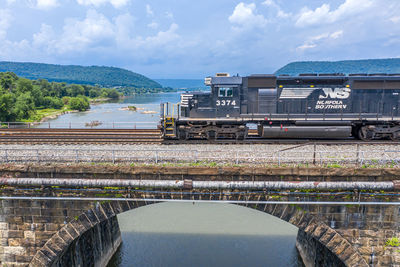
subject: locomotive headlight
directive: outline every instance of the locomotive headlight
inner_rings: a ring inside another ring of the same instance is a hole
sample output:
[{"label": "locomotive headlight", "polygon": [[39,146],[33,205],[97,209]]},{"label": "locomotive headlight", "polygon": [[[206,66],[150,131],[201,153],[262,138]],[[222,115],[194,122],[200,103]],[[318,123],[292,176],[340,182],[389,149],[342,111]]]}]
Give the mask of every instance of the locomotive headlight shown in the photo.
[{"label": "locomotive headlight", "polygon": [[310,85],[311,88],[314,88],[314,85]]},{"label": "locomotive headlight", "polygon": [[350,85],[346,85],[346,88],[350,88]]}]

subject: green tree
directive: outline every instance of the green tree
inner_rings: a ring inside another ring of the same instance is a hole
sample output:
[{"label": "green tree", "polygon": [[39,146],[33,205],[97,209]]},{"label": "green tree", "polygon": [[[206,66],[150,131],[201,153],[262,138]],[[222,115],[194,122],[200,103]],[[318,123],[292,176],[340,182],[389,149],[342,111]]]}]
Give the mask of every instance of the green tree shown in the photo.
[{"label": "green tree", "polygon": [[11,93],[0,93],[0,121],[7,122],[16,120],[15,115],[13,112],[13,105],[15,100],[14,99],[14,95]]},{"label": "green tree", "polygon": [[92,88],[89,92],[89,97],[93,98],[98,97],[100,93],[99,90],[93,89]]},{"label": "green tree", "polygon": [[67,89],[67,92],[68,96],[76,97],[80,95],[84,95],[85,91],[83,87],[80,85],[72,84],[74,85],[70,85]]},{"label": "green tree", "polygon": [[109,89],[107,95],[109,98],[115,99],[119,98],[119,94],[116,89]]},{"label": "green tree", "polygon": [[29,118],[29,117],[35,108],[34,101],[34,100],[30,92],[26,92],[19,95],[16,99],[15,104],[13,109],[13,113],[15,113],[16,120],[17,119],[25,119]]},{"label": "green tree", "polygon": [[47,97],[44,97],[43,104],[45,108],[61,109],[64,105],[63,101],[59,98],[49,96],[45,96]]},{"label": "green tree", "polygon": [[33,88],[32,82],[30,80],[22,78],[21,77],[18,81],[17,86],[17,92],[18,94],[22,94],[27,92],[31,92]]},{"label": "green tree", "polygon": [[70,108],[74,110],[84,111],[89,109],[90,108],[90,104],[86,97],[82,97],[84,96],[80,96],[78,97],[74,97],[70,98],[69,103]]},{"label": "green tree", "polygon": [[35,106],[38,107],[42,106],[43,104],[44,99],[43,94],[39,86],[35,85],[34,85],[31,93],[34,100]]}]

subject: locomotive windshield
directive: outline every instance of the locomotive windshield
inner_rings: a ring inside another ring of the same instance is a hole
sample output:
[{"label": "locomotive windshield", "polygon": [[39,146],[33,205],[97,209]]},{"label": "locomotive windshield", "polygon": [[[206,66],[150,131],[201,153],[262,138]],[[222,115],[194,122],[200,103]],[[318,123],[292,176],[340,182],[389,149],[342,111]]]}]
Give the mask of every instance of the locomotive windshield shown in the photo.
[{"label": "locomotive windshield", "polygon": [[218,96],[221,97],[232,97],[233,95],[233,88],[231,87],[220,87],[219,90]]}]

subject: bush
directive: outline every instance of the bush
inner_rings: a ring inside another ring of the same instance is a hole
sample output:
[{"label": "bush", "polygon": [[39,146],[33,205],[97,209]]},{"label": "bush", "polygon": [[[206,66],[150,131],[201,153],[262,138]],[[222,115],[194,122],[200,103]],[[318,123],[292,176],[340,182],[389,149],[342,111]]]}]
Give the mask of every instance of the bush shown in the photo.
[{"label": "bush", "polygon": [[44,96],[43,104],[45,108],[61,109],[64,105],[63,101],[60,99],[55,97],[47,96],[45,98]]},{"label": "bush", "polygon": [[120,94],[118,93],[116,89],[109,89],[107,95],[108,97],[114,99],[118,99]]},{"label": "bush", "polygon": [[64,105],[68,105],[71,98],[72,97],[65,96],[63,98],[62,96],[62,101]]},{"label": "bush", "polygon": [[90,108],[90,104],[86,97],[82,97],[84,96],[80,96],[78,97],[74,97],[70,98],[69,105],[71,109],[81,111],[85,111],[89,109]]},{"label": "bush", "polygon": [[94,98],[99,96],[100,94],[99,90],[91,89],[89,92],[89,97]]}]

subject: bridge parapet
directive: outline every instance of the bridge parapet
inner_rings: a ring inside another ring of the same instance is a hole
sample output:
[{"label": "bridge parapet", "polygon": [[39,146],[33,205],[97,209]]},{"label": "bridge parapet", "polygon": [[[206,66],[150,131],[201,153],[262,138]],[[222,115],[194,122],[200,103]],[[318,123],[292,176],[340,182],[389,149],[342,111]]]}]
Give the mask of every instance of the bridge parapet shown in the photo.
[{"label": "bridge parapet", "polygon": [[[88,258],[74,257],[72,252],[78,247],[84,247],[98,238],[95,233],[108,228],[108,252],[118,247],[119,240],[115,215],[124,211],[138,207],[163,201],[215,201],[242,205],[268,213],[297,226],[300,230],[298,247],[313,247],[321,252],[303,256],[311,261],[318,262],[323,258],[335,259],[344,266],[367,266],[371,262],[376,266],[387,266],[399,264],[396,248],[385,247],[386,241],[394,237],[399,237],[399,205],[398,182],[392,180],[397,176],[397,170],[373,170],[371,174],[379,177],[380,183],[370,183],[371,178],[363,170],[337,169],[301,169],[297,168],[283,169],[262,169],[217,167],[197,168],[156,167],[152,166],[114,168],[114,166],[32,166],[19,168],[15,166],[3,166],[2,182],[0,227],[3,228],[0,238],[3,250],[0,249],[0,260],[4,263],[24,266],[31,262],[31,266],[48,266],[64,262],[93,261],[94,255]],[[105,252],[104,260],[110,256]],[[307,179],[314,182],[300,182]],[[44,175],[38,180],[38,174]],[[25,175],[32,176],[25,179]]]}]

